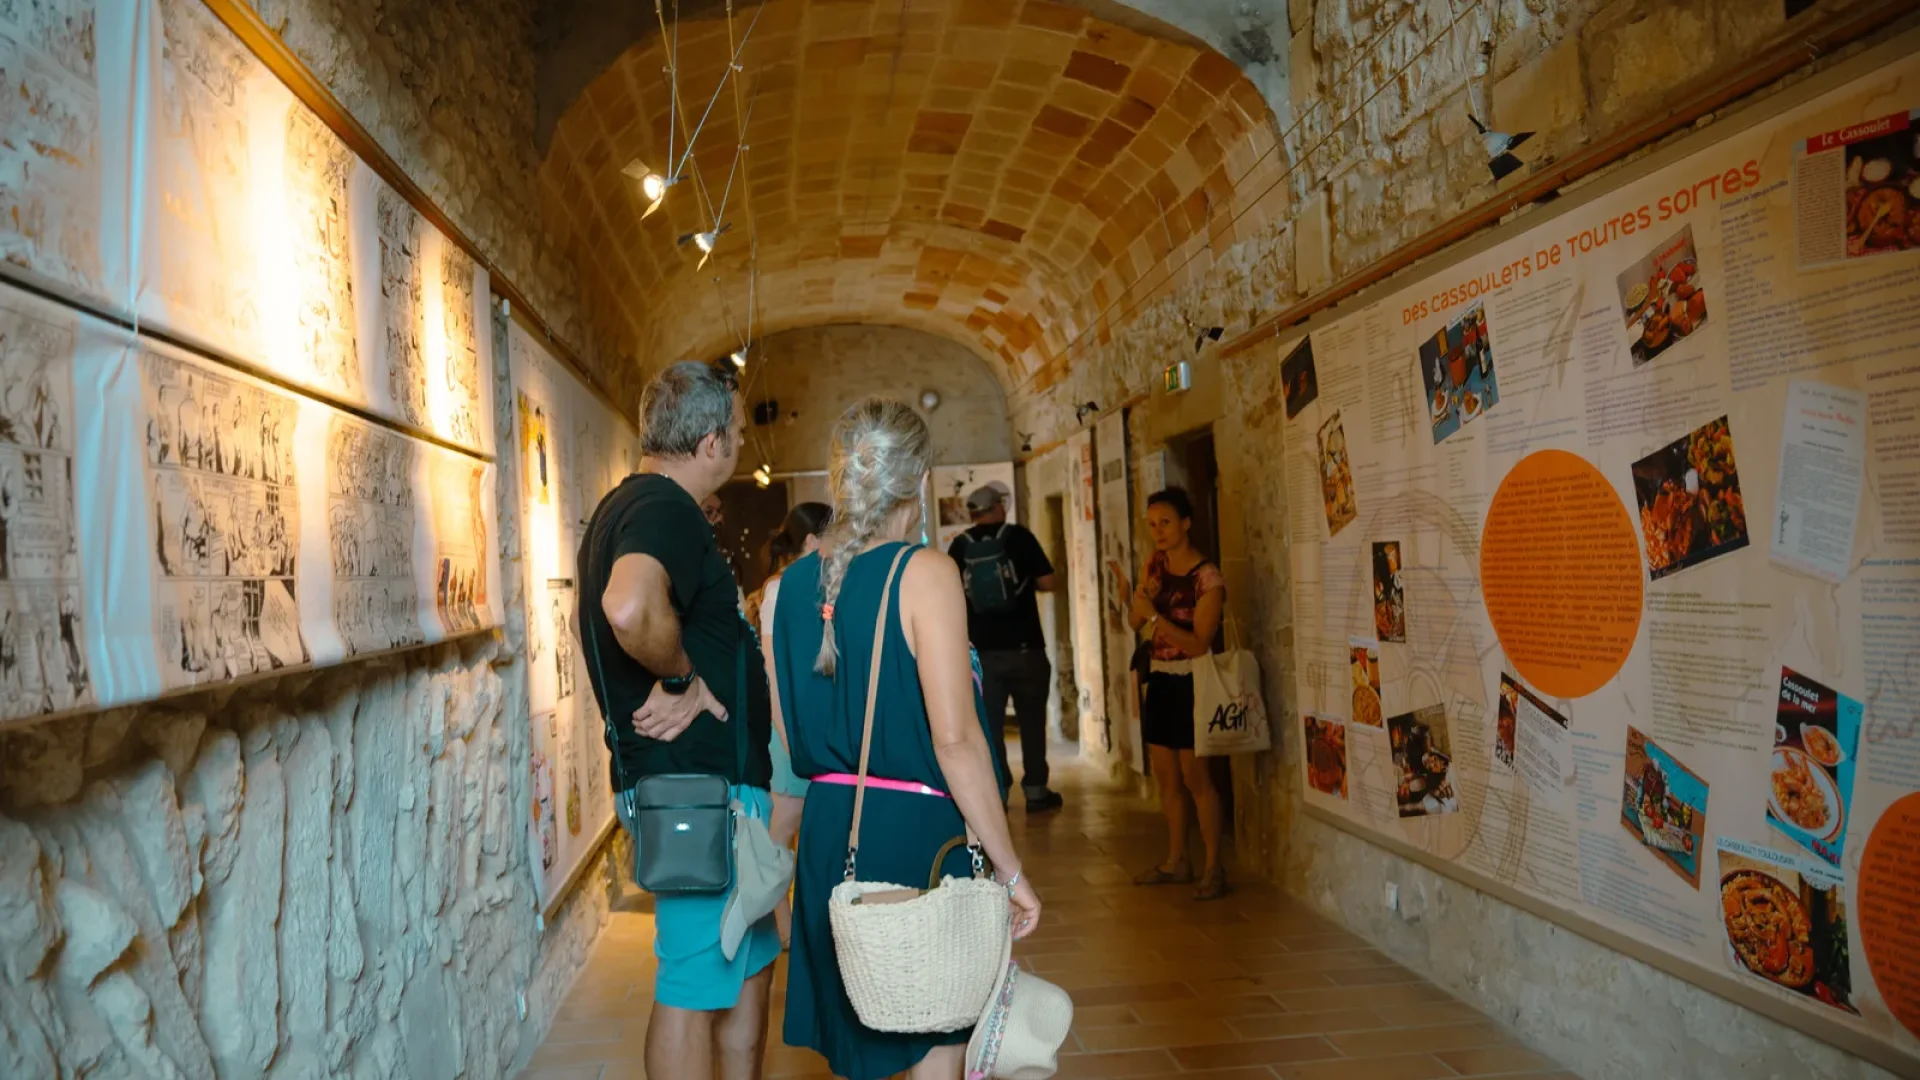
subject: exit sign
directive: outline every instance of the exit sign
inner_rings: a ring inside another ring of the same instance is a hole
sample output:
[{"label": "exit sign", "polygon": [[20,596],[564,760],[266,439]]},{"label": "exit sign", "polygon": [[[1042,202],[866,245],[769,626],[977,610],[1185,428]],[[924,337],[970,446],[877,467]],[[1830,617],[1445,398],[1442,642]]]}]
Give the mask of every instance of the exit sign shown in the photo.
[{"label": "exit sign", "polygon": [[1185,360],[1167,366],[1163,371],[1163,390],[1168,393],[1179,393],[1191,389],[1192,383],[1191,364]]}]

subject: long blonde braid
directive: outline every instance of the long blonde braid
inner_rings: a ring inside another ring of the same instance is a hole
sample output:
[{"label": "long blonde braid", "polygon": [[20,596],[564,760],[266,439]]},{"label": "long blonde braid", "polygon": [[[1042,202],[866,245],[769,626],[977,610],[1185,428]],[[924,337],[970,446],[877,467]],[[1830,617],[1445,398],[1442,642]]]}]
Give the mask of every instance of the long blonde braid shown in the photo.
[{"label": "long blonde braid", "polygon": [[835,424],[831,438],[829,474],[834,503],[831,521],[821,541],[820,601],[824,627],[815,672],[830,676],[836,672],[838,652],[832,613],[851,561],[871,544],[885,524],[902,506],[919,499],[922,481],[931,464],[932,444],[929,430],[920,415],[904,403],[881,398],[867,398],[849,407]]}]

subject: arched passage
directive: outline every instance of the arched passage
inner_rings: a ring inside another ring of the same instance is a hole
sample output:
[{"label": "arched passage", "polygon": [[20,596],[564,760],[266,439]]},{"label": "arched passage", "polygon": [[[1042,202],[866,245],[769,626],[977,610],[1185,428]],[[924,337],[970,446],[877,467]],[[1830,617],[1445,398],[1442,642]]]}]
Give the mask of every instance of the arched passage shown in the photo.
[{"label": "arched passage", "polygon": [[[642,38],[614,59],[560,116],[539,175],[546,220],[578,267],[599,352],[650,368],[679,358],[725,354],[748,337],[748,266],[756,265],[753,330],[840,321],[889,321],[968,342],[1007,386],[1058,379],[1075,340],[1104,333],[1103,315],[1233,196],[1233,180],[1274,146],[1274,119],[1265,99],[1232,60],[1189,36],[1133,18],[1144,30],[1056,3],[988,4],[943,0],[858,5],[771,0],[734,16],[733,35],[757,18],[736,85],[717,97],[683,180],[650,218],[647,199],[623,169],[636,162],[665,172],[672,110],[660,34]],[[719,81],[730,54],[726,15],[683,8],[678,30],[684,131]],[[704,267],[691,235],[726,227]],[[750,148],[728,185],[739,144]]]},{"label": "arched passage", "polygon": [[[876,325],[837,324],[784,330],[762,339],[761,358],[745,384],[748,404],[777,403],[769,423],[750,426],[748,451],[773,465],[777,473],[825,470],[831,426],[848,403],[871,394],[920,405],[933,435],[936,465],[1007,461],[1012,455],[1006,396],[987,364],[962,345],[947,338],[913,329]],[[931,409],[921,405],[928,391],[937,397]],[[749,469],[760,461],[743,461]]]},{"label": "arched passage", "polygon": [[[1285,39],[1275,41],[1276,29],[1289,26],[1287,0],[1061,0],[1061,6],[1078,8],[1103,21],[1142,33],[1209,47],[1231,58],[1252,80],[1277,114],[1287,111]],[[633,45],[658,33],[659,20],[648,3],[606,4],[591,0],[553,0],[540,8],[536,63],[537,96],[536,143],[544,152],[561,117],[593,79]],[[679,0],[677,6],[662,9],[683,19],[709,19],[725,15],[727,0]],[[734,11],[749,18],[759,0],[737,0]]]}]

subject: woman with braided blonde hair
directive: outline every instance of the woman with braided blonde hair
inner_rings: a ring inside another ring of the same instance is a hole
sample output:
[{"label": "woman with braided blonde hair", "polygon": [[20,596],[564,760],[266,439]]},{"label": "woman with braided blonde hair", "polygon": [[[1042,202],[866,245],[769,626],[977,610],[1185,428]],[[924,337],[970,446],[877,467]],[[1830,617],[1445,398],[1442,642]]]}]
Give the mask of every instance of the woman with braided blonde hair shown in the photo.
[{"label": "woman with braided blonde hair", "polygon": [[[1039,925],[1040,899],[1022,875],[1003,809],[1008,782],[996,767],[968,641],[965,601],[957,565],[945,554],[907,542],[921,531],[921,489],[931,466],[932,442],[923,419],[905,403],[868,398],[848,408],[832,430],[830,477],[835,507],[819,548],[787,568],[776,600],[767,662],[775,725],[785,725],[795,773],[811,779],[800,831],[785,1032],[787,1044],[813,1048],[843,1080],[874,1080],[910,1071],[915,1080],[953,1080],[961,1075],[969,1030],[940,1034],[885,1034],[862,1026],[844,990],[829,923],[828,894],[844,877],[870,678],[878,680],[865,802],[858,848],[861,880],[924,882],[942,847],[970,826],[1012,900],[1016,938]],[[942,875],[967,876],[972,872],[965,848],[956,848],[941,866]],[[876,622],[885,638],[878,675],[871,670]]]}]

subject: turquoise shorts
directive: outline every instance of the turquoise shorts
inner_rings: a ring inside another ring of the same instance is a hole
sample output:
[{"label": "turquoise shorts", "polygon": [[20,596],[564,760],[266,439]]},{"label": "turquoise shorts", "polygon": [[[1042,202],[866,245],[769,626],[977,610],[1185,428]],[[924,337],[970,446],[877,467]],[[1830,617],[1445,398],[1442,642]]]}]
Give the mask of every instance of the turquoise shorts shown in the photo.
[{"label": "turquoise shorts", "polygon": [[[693,1011],[722,1011],[737,1005],[744,982],[770,967],[782,952],[775,920],[771,913],[750,928],[731,962],[724,958],[720,944],[721,919],[728,893],[655,896],[655,951],[658,962],[654,1000],[663,1005]],[[770,822],[772,806],[769,792],[756,788],[736,785],[731,792],[754,818]]]},{"label": "turquoise shorts", "polygon": [[792,768],[791,756],[785,743],[776,731],[771,738],[769,747],[772,764],[771,790],[775,794],[797,798],[805,798],[810,784],[809,780],[797,777]]}]

